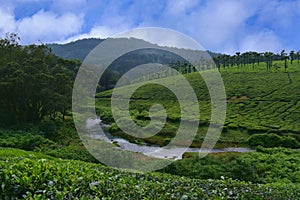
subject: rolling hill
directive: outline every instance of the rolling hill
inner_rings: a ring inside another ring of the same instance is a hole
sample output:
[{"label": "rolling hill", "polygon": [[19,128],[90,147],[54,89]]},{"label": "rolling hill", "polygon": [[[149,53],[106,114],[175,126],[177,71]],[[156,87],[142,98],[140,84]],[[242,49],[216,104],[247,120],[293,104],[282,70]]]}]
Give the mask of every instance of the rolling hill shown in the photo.
[{"label": "rolling hill", "polygon": [[[246,66],[241,69],[236,66],[221,70],[221,74],[225,85],[227,100],[227,114],[221,137],[217,146],[241,146],[245,145],[249,137],[253,134],[260,134],[275,133],[279,135],[290,136],[300,142],[300,114],[299,110],[300,103],[299,99],[300,93],[299,83],[300,79],[300,66],[296,63],[289,67],[289,71],[285,72],[283,67],[269,71],[265,71],[265,64],[263,63],[253,69],[251,65]],[[180,112],[178,103],[175,97],[165,88],[161,86],[147,84],[135,91],[130,102],[130,106],[133,119],[139,124],[144,124],[144,122],[149,120],[148,111],[151,105],[158,103],[162,104],[168,111],[167,126],[157,135],[142,141],[162,145],[167,144],[174,135],[180,121]],[[200,146],[204,138],[210,119],[210,96],[203,80],[195,73],[185,74],[186,79],[190,82],[196,93],[198,98],[201,112],[199,129],[194,141],[193,146]],[[111,90],[97,94],[97,113],[108,123],[115,125],[110,112],[110,100]],[[171,82],[176,84],[178,76],[166,77],[165,82]],[[282,66],[284,61],[275,61],[276,65]],[[114,131],[117,135],[122,135],[115,126]]]}]

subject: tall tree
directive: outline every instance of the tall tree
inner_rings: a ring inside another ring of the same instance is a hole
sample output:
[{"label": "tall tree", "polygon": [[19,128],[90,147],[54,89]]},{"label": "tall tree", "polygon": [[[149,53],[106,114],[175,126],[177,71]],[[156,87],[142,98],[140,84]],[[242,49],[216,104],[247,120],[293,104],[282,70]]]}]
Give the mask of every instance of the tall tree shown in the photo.
[{"label": "tall tree", "polygon": [[285,72],[287,70],[288,66],[287,65],[287,61],[288,57],[286,52],[284,51],[286,50],[282,50],[280,56],[281,54],[281,60],[284,60],[284,64]]},{"label": "tall tree", "polygon": [[237,55],[236,60],[236,62],[239,69],[240,63],[240,55],[241,53],[240,52],[236,52],[236,57]]},{"label": "tall tree", "polygon": [[213,60],[215,64],[215,65],[220,72],[220,56],[216,56],[218,57],[214,57]]},{"label": "tall tree", "polygon": [[265,52],[264,55],[266,59],[267,71],[269,71],[270,70],[272,66],[273,56],[274,54],[271,52]]},{"label": "tall tree", "polygon": [[290,59],[292,65],[294,58],[295,60],[295,52],[296,51],[292,50],[290,52]]}]

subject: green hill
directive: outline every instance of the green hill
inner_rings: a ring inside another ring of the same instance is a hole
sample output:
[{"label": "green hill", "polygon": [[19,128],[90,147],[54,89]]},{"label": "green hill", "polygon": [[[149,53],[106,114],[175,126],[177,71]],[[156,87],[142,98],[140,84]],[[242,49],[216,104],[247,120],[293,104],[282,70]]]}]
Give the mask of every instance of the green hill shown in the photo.
[{"label": "green hill", "polygon": [[[109,70],[117,72],[121,74],[126,72],[134,66],[149,63],[154,63],[169,64],[178,61],[184,61],[181,57],[171,52],[175,49],[182,54],[193,56],[194,55],[199,57],[199,51],[183,49],[170,48],[164,47],[168,50],[169,48],[171,51],[166,51],[158,49],[142,49],[130,52],[122,56],[113,62],[109,68]],[[48,47],[52,49],[52,53],[53,53],[59,57],[67,59],[77,59],[83,61],[90,52],[105,39],[89,38],[91,39],[84,39],[64,44],[47,44]],[[142,42],[142,44],[151,44],[145,41],[134,39],[128,39],[131,43],[138,42]],[[208,51],[209,54],[214,57],[220,55],[220,54]],[[155,48],[160,46],[154,45]]]},{"label": "green hill", "polygon": [[[299,85],[300,79],[300,65],[295,62],[289,68],[288,72],[284,72],[283,61],[275,61],[275,65],[280,67],[267,72],[264,62],[257,66],[247,65],[241,69],[236,66],[220,70],[225,85],[227,100],[227,114],[222,134],[217,147],[230,146],[241,146],[246,145],[248,138],[253,134],[275,133],[282,136],[291,136],[300,142],[300,89]],[[160,103],[166,107],[168,116],[167,120],[167,124],[159,134],[150,138],[143,139],[144,141],[161,145],[167,144],[176,132],[180,119],[179,105],[174,95],[168,90],[161,86],[148,84],[135,91],[130,102],[131,113],[134,120],[139,124],[144,124],[149,120],[148,109],[155,103]],[[199,129],[194,141],[193,146],[200,146],[206,133],[207,127],[210,120],[210,97],[204,82],[197,73],[185,74],[186,79],[190,82],[198,97],[201,112]],[[112,132],[132,140],[129,136],[122,134],[114,124],[110,111],[110,98],[111,91],[108,91],[97,94],[97,109],[98,113],[106,123],[113,123],[113,128]],[[164,81],[176,84],[178,77],[174,76],[163,79]]]}]

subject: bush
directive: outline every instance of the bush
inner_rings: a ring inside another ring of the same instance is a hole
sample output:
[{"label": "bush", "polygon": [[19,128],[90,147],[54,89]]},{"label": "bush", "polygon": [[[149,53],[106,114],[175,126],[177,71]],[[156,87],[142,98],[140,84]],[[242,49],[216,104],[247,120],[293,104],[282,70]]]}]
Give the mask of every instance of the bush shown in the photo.
[{"label": "bush", "polygon": [[272,183],[276,182],[285,183],[300,183],[300,156],[299,151],[286,148],[268,148],[258,147],[256,151],[245,153],[212,153],[203,158],[199,158],[199,153],[189,153],[189,157],[181,160],[176,161],[160,171],[181,176],[187,176],[192,178],[207,179],[209,178],[216,179],[223,176],[244,181],[250,181],[256,183]]},{"label": "bush", "polygon": [[119,131],[120,129],[117,125],[116,123],[112,123],[111,126],[108,127],[107,130],[109,133],[114,133]]},{"label": "bush", "polygon": [[0,146],[3,147],[8,147],[17,148],[30,151],[38,149],[44,149],[53,148],[57,145],[54,142],[39,135],[29,134],[31,133],[20,134],[16,133],[12,134],[11,133],[9,134],[5,134],[1,136],[0,141]]},{"label": "bush", "polygon": [[250,147],[255,147],[260,146],[268,148],[276,147],[295,148],[299,148],[300,146],[299,142],[294,138],[290,136],[280,136],[276,134],[270,133],[272,134],[255,134],[250,137],[247,142]]}]

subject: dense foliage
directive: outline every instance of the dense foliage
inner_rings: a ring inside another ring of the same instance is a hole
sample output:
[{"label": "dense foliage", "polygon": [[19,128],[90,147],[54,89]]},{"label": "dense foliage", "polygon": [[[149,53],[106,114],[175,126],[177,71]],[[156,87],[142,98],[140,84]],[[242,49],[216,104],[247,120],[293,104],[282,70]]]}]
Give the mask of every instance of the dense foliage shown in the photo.
[{"label": "dense foliage", "polygon": [[300,196],[299,185],[295,184],[276,183],[264,185],[256,184],[221,178],[221,180],[203,180],[186,178],[156,173],[148,173],[144,174],[118,171],[114,169],[93,164],[76,161],[56,159],[40,154],[26,152],[18,150],[8,149],[0,149],[0,179],[1,183],[0,194],[0,198],[5,199],[17,198],[38,199],[74,199],[78,198],[89,199],[99,199],[103,198],[116,199],[296,199]]},{"label": "dense foliage", "polygon": [[81,142],[75,129],[68,120],[63,123],[59,120],[54,121],[52,120],[43,120],[39,126],[35,126],[31,125],[27,127],[6,129],[0,129],[0,147],[5,147],[16,148],[30,151],[41,152],[44,154],[53,156],[54,157],[69,159],[79,160],[88,162],[99,163],[86,149]]},{"label": "dense foliage", "polygon": [[300,148],[300,145],[298,141],[294,138],[290,136],[280,136],[276,134],[270,133],[272,134],[255,134],[251,136],[248,140],[248,142],[249,146],[254,147],[260,146],[265,147],[282,147],[291,148],[295,149]]},{"label": "dense foliage", "polygon": [[71,104],[71,100],[72,84],[78,67],[78,63],[62,59],[57,57],[44,45],[39,45],[19,46],[17,35],[11,34],[4,39],[0,39],[0,112],[0,123],[7,124],[14,124],[37,123],[41,121],[46,116],[50,116],[54,119],[59,112],[64,116],[70,108]]},{"label": "dense foliage", "polygon": [[186,153],[185,158],[181,160],[176,161],[169,166],[162,170],[164,172],[196,178],[206,179],[211,178],[217,179],[221,176],[231,177],[232,178],[245,181],[249,181],[259,183],[286,182],[284,183],[300,183],[300,155],[299,150],[293,150],[281,148],[267,149],[259,147],[256,152],[242,153],[213,153],[204,158],[199,158],[198,154],[192,153]]}]

